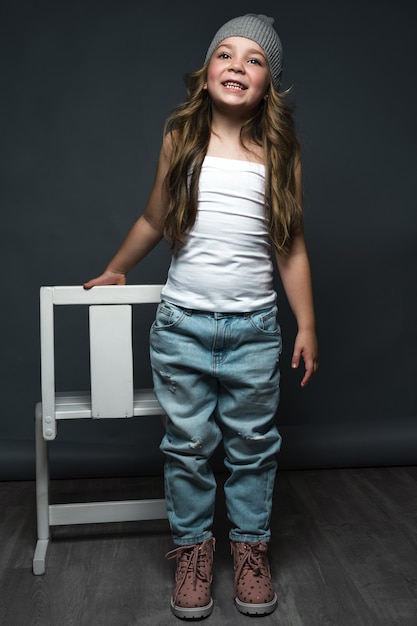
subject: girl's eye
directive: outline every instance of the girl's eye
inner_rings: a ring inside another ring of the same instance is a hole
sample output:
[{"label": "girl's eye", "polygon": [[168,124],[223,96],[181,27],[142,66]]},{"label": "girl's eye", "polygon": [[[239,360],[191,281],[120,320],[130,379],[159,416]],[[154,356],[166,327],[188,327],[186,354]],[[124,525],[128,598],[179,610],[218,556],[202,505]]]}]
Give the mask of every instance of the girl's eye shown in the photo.
[{"label": "girl's eye", "polygon": [[229,56],[228,54],[224,52],[219,54],[219,58],[224,58],[222,59],[230,58],[230,54]]},{"label": "girl's eye", "polygon": [[250,62],[252,64],[254,64],[261,65],[260,61],[256,59],[250,59],[249,63]]}]

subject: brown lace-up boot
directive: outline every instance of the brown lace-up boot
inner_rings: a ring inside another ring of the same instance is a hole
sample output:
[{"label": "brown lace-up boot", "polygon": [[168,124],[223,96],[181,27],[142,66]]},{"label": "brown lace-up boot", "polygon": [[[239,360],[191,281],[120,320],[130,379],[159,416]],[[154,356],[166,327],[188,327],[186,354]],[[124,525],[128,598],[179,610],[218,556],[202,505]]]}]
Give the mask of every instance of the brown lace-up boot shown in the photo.
[{"label": "brown lace-up boot", "polygon": [[237,542],[231,541],[231,550],[234,560],[234,568],[235,572],[234,585],[234,596],[237,609],[242,613],[249,615],[265,615],[273,612],[276,608],[278,603],[276,594],[273,588],[267,554],[267,544],[262,541],[255,543]]},{"label": "brown lace-up boot", "polygon": [[171,607],[175,616],[184,619],[198,619],[206,617],[212,612],[213,602],[211,595],[212,572],[213,556],[215,544],[215,538],[210,538],[202,543],[185,546],[180,546],[166,554],[166,559],[176,558],[177,564],[175,579],[176,583],[171,601]]}]

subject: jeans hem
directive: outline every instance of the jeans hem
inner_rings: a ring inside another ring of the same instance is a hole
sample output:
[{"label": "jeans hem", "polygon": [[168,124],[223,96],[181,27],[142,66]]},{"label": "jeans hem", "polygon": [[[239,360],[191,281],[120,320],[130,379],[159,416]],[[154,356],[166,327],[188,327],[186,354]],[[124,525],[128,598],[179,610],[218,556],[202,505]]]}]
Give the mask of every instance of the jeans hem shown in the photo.
[{"label": "jeans hem", "polygon": [[182,538],[173,537],[173,541],[176,546],[188,546],[197,544],[202,543],[212,537],[212,533],[208,531],[197,536],[191,537],[180,537]]},{"label": "jeans hem", "polygon": [[229,539],[234,542],[257,543],[262,541],[269,544],[270,538],[270,534],[259,535],[243,534],[239,534],[232,531],[229,534]]}]

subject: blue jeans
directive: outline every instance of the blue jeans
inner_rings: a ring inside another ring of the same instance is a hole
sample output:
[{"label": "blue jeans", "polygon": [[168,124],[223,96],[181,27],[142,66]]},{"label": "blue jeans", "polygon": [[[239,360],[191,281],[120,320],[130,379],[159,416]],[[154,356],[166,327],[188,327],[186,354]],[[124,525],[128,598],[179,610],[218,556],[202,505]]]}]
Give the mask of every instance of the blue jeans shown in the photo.
[{"label": "blue jeans", "polygon": [[150,334],[150,351],[155,393],[167,416],[166,432],[160,447],[165,455],[165,494],[169,521],[174,543],[180,545],[199,543],[211,537],[217,483],[208,461],[223,438],[225,465],[229,472],[225,485],[226,508],[231,525],[230,540],[248,542],[269,541],[273,489],[277,465],[276,454],[280,448],[281,438],[275,424],[275,416],[279,401],[279,356],[281,352],[281,334],[275,306],[267,310],[241,314],[229,314],[192,311],[163,301],[159,306]]}]

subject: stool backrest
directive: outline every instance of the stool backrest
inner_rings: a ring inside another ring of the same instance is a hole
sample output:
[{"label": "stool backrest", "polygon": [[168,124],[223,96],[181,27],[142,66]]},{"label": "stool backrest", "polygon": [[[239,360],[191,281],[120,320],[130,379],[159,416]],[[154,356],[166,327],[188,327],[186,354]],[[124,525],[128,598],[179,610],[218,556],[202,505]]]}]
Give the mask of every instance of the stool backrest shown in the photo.
[{"label": "stool backrest", "polygon": [[92,417],[100,418],[131,417],[133,413],[134,392],[132,330],[132,305],[154,303],[159,303],[162,285],[128,285],[124,286],[101,286],[86,290],[81,286],[41,286],[40,295],[41,367],[41,385],[43,417],[50,416],[54,422],[56,400],[55,379],[54,310],[56,306],[73,305],[86,305],[89,309],[89,347],[91,384],[90,388]]}]

